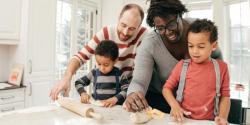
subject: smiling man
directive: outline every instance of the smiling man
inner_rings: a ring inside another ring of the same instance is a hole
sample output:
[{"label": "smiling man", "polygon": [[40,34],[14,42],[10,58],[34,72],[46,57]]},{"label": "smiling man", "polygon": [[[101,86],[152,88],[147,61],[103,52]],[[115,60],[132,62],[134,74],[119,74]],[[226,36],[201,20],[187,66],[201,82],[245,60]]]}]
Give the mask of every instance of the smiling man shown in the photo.
[{"label": "smiling man", "polygon": [[123,8],[119,16],[118,24],[117,25],[107,26],[103,27],[100,31],[96,33],[88,44],[84,46],[82,50],[79,51],[70,61],[67,69],[65,73],[63,78],[60,81],[60,82],[55,85],[51,91],[50,95],[52,100],[56,100],[58,97],[59,92],[64,92],[64,96],[68,96],[70,88],[70,82],[73,75],[76,71],[82,64],[86,63],[94,53],[94,51],[97,45],[103,40],[110,40],[115,41],[119,48],[119,55],[118,60],[115,66],[122,70],[127,77],[131,77],[134,66],[134,59],[136,54],[136,50],[137,48],[140,44],[143,37],[146,33],[146,28],[142,27],[140,27],[144,17],[144,13],[141,7],[135,4],[128,4],[123,7]]},{"label": "smiling man", "polygon": [[[186,37],[187,30],[190,22],[182,18],[182,16],[187,10],[183,4],[178,0],[151,0],[149,9],[148,10],[147,20],[147,24],[155,29],[145,37],[138,50],[137,55],[135,59],[135,68],[133,74],[133,78],[128,89],[127,98],[124,104],[125,108],[129,111],[133,111],[133,112],[142,110],[148,107],[149,104],[153,108],[155,108],[167,113],[171,112],[170,111],[170,106],[165,100],[162,94],[162,89],[164,84],[166,80],[169,76],[172,70],[179,60],[184,59],[189,57],[187,44]],[[213,58],[221,58],[220,52],[215,54],[212,55]]]}]

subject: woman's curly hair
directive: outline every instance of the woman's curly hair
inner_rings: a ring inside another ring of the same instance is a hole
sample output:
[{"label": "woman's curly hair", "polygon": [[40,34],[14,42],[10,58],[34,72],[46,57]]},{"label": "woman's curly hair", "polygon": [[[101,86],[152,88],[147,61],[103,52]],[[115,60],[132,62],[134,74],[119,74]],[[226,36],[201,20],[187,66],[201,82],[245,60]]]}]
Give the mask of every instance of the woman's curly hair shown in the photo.
[{"label": "woman's curly hair", "polygon": [[158,17],[165,18],[169,18],[170,15],[181,15],[188,11],[184,5],[178,0],[150,0],[150,5],[148,11],[147,11],[148,13],[146,21],[149,26],[152,27],[154,26],[154,21],[153,23],[154,18],[158,16]]}]

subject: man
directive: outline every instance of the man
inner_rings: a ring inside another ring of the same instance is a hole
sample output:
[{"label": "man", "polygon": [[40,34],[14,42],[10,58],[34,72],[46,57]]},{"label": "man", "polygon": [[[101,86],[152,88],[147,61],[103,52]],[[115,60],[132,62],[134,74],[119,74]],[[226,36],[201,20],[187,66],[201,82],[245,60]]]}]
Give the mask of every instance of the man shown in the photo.
[{"label": "man", "polygon": [[[188,52],[186,37],[187,29],[191,23],[181,17],[183,13],[187,12],[187,10],[183,4],[178,0],[151,0],[149,9],[148,10],[147,21],[148,25],[155,29],[145,37],[138,50],[137,55],[135,59],[135,67],[132,80],[128,89],[127,95],[127,99],[125,100],[124,107],[129,111],[133,112],[142,110],[147,108],[149,104],[152,108],[156,108],[164,112],[169,113],[170,111],[170,107],[163,97],[162,92],[162,88],[165,82],[169,76],[172,70],[179,60],[184,59],[189,57]],[[219,51],[219,56],[214,54],[211,56],[214,57],[221,58]]]},{"label": "man", "polygon": [[144,13],[141,7],[135,4],[129,4],[124,6],[119,16],[119,20],[117,25],[115,26],[107,26],[103,28],[103,29],[93,36],[92,40],[80,51],[70,60],[68,67],[61,81],[54,86],[51,91],[50,96],[52,100],[56,100],[58,98],[58,94],[63,91],[64,95],[64,96],[68,96],[70,89],[70,82],[73,75],[76,71],[82,64],[86,63],[94,53],[94,51],[97,45],[103,40],[111,40],[116,42],[119,48],[119,55],[118,62],[114,65],[123,71],[129,77],[131,77],[133,68],[134,66],[134,60],[136,53],[136,49],[140,44],[143,37],[146,33],[146,28],[140,26],[144,17]]}]

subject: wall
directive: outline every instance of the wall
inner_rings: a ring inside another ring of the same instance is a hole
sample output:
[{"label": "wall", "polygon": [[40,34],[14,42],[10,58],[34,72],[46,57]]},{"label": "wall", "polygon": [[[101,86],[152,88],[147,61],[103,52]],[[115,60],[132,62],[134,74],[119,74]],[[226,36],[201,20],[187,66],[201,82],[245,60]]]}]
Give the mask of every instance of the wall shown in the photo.
[{"label": "wall", "polygon": [[8,79],[9,65],[9,55],[8,57],[9,53],[8,55],[9,50],[9,46],[7,45],[0,45],[0,82],[2,81],[6,81]]},{"label": "wall", "polygon": [[[149,4],[149,1],[147,5],[146,3],[146,0],[105,0],[105,2],[102,1],[102,16],[101,20],[102,18],[101,26],[103,26],[113,24],[117,24],[118,19],[120,12],[124,5],[125,5],[129,3],[135,3],[141,6],[144,10],[145,13]],[[116,6],[109,6],[112,5],[111,4]]]},{"label": "wall", "polygon": [[[123,0],[105,0],[105,2],[102,2],[102,8],[101,12],[102,10],[101,26],[109,25],[112,24],[116,24],[120,10],[121,10],[121,6],[123,5]],[[114,6],[111,6],[111,2],[112,4]]]}]

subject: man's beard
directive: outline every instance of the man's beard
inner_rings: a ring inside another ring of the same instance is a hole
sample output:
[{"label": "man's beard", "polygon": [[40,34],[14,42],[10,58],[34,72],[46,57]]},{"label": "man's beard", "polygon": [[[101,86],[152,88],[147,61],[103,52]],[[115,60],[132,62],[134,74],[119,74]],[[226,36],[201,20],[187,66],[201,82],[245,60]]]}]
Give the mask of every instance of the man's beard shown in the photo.
[{"label": "man's beard", "polygon": [[124,35],[123,33],[118,31],[120,41],[121,40],[122,41],[126,41],[132,37],[133,36],[128,35]]}]

